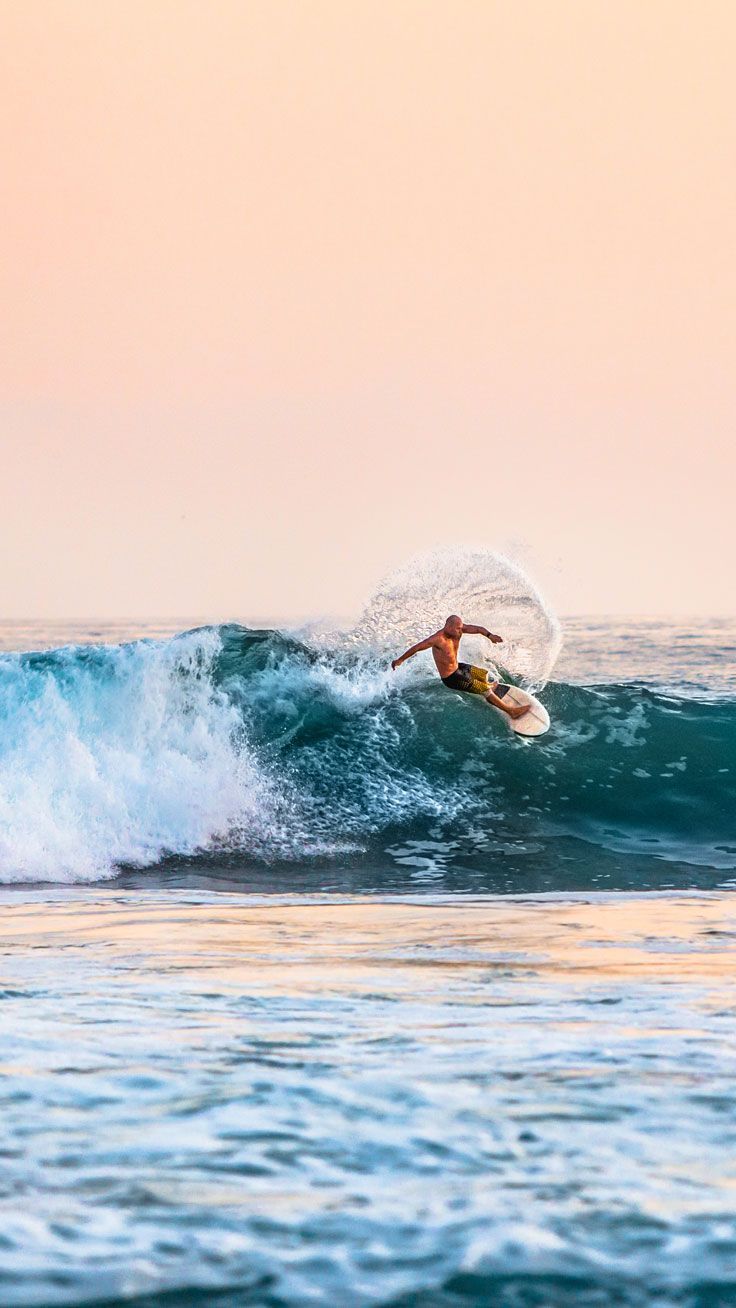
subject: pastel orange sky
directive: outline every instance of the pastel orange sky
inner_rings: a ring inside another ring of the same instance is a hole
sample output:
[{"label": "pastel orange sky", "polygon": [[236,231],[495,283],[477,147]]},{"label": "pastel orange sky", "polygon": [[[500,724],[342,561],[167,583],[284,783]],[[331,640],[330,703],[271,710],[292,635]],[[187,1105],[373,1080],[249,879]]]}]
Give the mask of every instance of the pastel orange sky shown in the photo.
[{"label": "pastel orange sky", "polygon": [[3,339],[0,396],[3,438],[0,611],[4,616],[297,614],[352,611],[384,572],[414,552],[446,541],[488,544],[516,555],[562,612],[733,612],[735,462],[736,6],[728,0],[211,0],[3,0],[0,12]]}]

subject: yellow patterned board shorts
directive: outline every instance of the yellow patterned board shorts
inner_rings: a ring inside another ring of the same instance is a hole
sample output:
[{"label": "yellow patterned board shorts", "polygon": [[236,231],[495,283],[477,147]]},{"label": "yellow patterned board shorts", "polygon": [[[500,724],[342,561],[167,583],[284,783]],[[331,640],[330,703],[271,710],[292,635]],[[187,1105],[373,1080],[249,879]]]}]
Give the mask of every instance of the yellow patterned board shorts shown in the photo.
[{"label": "yellow patterned board shorts", "polygon": [[458,663],[457,669],[448,676],[442,678],[443,683],[449,688],[471,693],[486,696],[495,683],[489,680],[488,672],[484,669],[465,663]]}]

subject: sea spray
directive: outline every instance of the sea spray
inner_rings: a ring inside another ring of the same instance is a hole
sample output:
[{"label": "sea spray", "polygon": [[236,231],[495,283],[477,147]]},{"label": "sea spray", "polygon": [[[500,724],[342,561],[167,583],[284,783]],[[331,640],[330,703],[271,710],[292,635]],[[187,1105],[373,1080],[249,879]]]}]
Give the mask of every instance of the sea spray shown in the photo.
[{"label": "sea spray", "polygon": [[467,661],[491,665],[496,658],[506,670],[531,688],[540,689],[552,672],[562,641],[560,625],[529,578],[517,564],[486,548],[459,546],[439,549],[415,556],[385,578],[365,607],[359,621],[348,637],[352,643],[375,649],[402,648],[439,629],[450,612],[460,614],[466,622],[486,626],[504,639],[493,651],[484,637],[466,637],[462,649]]}]

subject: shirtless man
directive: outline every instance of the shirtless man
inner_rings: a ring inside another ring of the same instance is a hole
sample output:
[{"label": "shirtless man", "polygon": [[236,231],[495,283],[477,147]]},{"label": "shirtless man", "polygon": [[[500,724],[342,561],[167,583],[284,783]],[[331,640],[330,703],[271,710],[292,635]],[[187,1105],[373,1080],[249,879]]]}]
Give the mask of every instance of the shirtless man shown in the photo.
[{"label": "shirtless man", "polygon": [[493,643],[500,643],[503,637],[491,633],[485,627],[464,623],[459,615],[449,615],[442,629],[411,647],[391,664],[393,670],[415,654],[426,649],[431,649],[438,672],[444,684],[450,688],[484,696],[487,702],[497,707],[514,719],[521,717],[527,710],[527,706],[508,704],[494,692],[499,682],[489,680],[487,670],[458,661],[458,648],[462,634],[477,634],[485,636]]}]

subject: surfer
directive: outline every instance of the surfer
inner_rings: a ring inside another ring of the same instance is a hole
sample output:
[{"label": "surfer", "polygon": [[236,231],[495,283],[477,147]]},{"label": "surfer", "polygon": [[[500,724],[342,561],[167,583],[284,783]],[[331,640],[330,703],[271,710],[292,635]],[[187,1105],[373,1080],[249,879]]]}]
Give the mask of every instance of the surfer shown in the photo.
[{"label": "surfer", "polygon": [[484,669],[458,661],[458,648],[462,634],[477,634],[485,636],[493,643],[502,642],[502,636],[491,633],[486,627],[464,623],[459,615],[453,614],[447,618],[443,628],[407,649],[401,656],[391,662],[393,671],[402,663],[421,651],[431,649],[440,678],[448,688],[482,696],[491,704],[505,712],[514,720],[528,711],[528,705],[508,704],[494,692],[499,682],[489,680],[488,672]]}]

